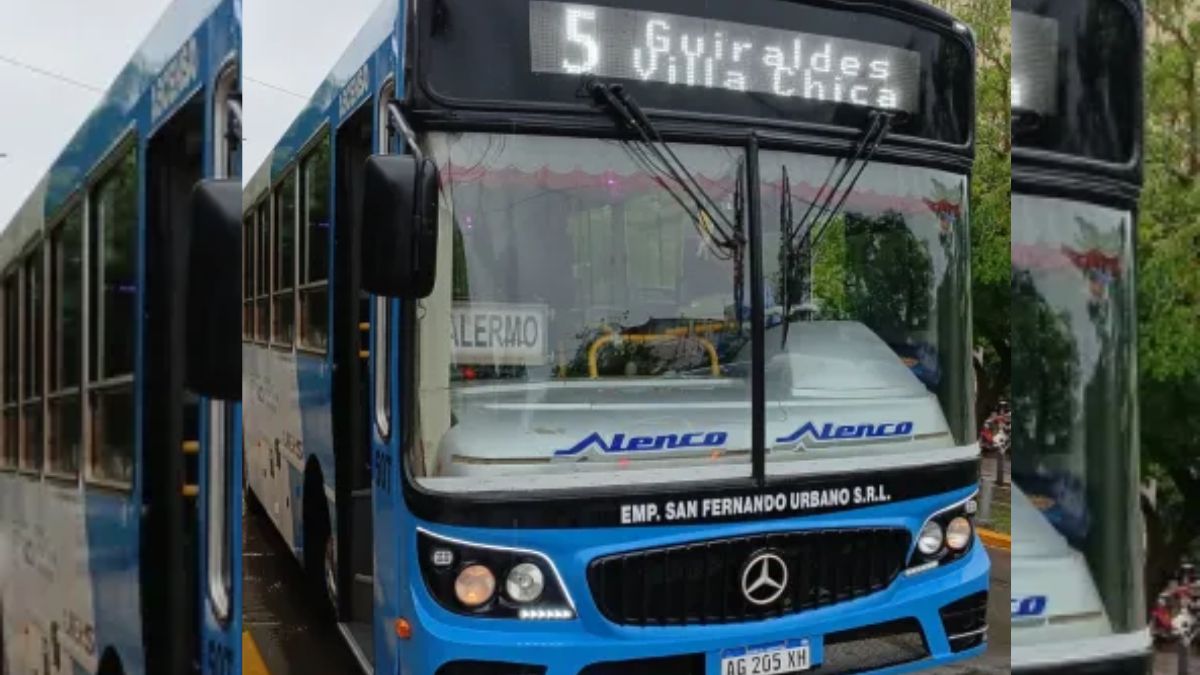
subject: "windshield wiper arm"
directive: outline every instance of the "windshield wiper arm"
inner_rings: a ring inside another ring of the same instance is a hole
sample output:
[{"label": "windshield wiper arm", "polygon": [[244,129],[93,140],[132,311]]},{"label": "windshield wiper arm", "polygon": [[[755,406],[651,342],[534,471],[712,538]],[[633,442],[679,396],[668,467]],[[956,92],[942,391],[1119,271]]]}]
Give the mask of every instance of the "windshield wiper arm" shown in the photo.
[{"label": "windshield wiper arm", "polygon": [[[831,167],[830,171],[825,180],[817,190],[799,222],[802,226],[795,229],[789,244],[794,243],[801,233],[810,231],[814,223],[819,221],[829,210],[831,204],[855,165],[864,154],[875,139],[882,140],[881,129],[885,115],[879,111],[872,111],[870,124],[856,143],[850,157],[846,159],[838,158]],[[840,165],[841,171],[831,186],[830,181]],[[851,188],[857,180],[857,175],[849,186]],[[816,208],[816,215],[812,214]]]},{"label": "windshield wiper arm", "polygon": [[[817,224],[821,215],[820,213],[805,233],[805,238],[809,239],[809,248],[816,246],[820,241],[825,231],[839,213],[879,147],[890,132],[893,116],[888,113],[880,113],[883,120],[882,126],[879,131],[864,152],[854,176],[843,190],[840,198],[829,212],[824,222],[818,229]],[[808,233],[816,231],[810,238]],[[835,193],[831,192],[831,197]]]},{"label": "windshield wiper arm", "polygon": [[[651,172],[655,178],[680,205],[698,227],[705,242],[717,247],[716,253],[724,259],[737,256],[745,241],[740,226],[730,219],[703,188],[670,146],[665,142],[653,124],[637,104],[620,85],[610,85],[593,78],[586,85],[586,89],[597,104],[608,110],[625,129],[634,133],[637,138],[633,142],[623,141],[625,146],[638,163]],[[663,179],[664,173],[682,191],[682,195]]]},{"label": "windshield wiper arm", "polygon": [[641,108],[622,86],[617,85],[610,88],[615,97],[620,101],[633,116],[640,128],[647,132],[648,139],[659,144],[655,147],[661,147],[686,178],[695,192],[703,197],[708,207],[721,216],[724,223],[730,230],[737,231],[736,227],[725,215],[710,195],[699,184],[676,154],[672,147],[663,140],[656,127],[649,119]]},{"label": "windshield wiper arm", "polygon": [[[791,189],[788,171],[786,165],[782,167],[780,215],[780,240],[784,246],[790,246],[794,221],[794,216],[791,198]],[[789,319],[791,302],[790,285],[791,278],[792,256],[789,251],[785,251],[781,261],[781,286],[780,291],[783,307],[781,349],[786,345],[790,323]]]},{"label": "windshield wiper arm", "polygon": [[[842,166],[842,170],[833,186],[829,185],[842,159],[833,162],[828,174],[797,225],[792,219],[791,188],[786,166],[782,167],[781,241],[784,251],[781,265],[783,306],[781,334],[781,348],[786,346],[789,331],[792,298],[789,292],[790,270],[796,263],[801,250],[810,252],[819,242],[822,235],[840,211],[878,148],[890,131],[894,114],[877,110],[871,112],[871,123],[856,144],[850,157]],[[843,189],[843,184],[858,163],[858,169]],[[819,202],[820,207],[810,221],[809,217]],[[822,217],[826,216],[823,224],[817,227]],[[841,189],[841,198],[835,197]]]}]

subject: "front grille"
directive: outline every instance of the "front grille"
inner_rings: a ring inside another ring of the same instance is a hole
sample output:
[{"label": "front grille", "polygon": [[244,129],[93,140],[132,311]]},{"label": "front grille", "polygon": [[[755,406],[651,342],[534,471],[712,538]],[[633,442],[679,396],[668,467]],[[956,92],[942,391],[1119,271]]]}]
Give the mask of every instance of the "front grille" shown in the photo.
[{"label": "front grille", "polygon": [[706,670],[705,654],[689,654],[676,656],[604,662],[592,664],[580,671],[579,675],[705,675]]},{"label": "front grille", "polygon": [[1144,675],[1152,671],[1154,663],[1153,653],[1148,650],[1141,653],[1121,657],[1109,658],[1100,661],[1081,663],[1061,664],[1032,668],[1014,668],[1011,672],[1017,675]]},{"label": "front grille", "polygon": [[944,606],[939,611],[952,652],[959,652],[981,645],[986,639],[986,618],[988,599],[986,591],[981,591]]},{"label": "front grille", "polygon": [[824,660],[820,667],[821,675],[846,675],[880,669],[918,661],[929,657],[929,650],[919,623],[916,619],[908,618],[851,630],[832,633],[825,637]]},{"label": "front grille", "polygon": [[[594,559],[588,567],[589,584],[599,611],[612,622],[623,625],[650,626],[727,623],[767,619],[857,599],[886,588],[902,570],[910,541],[910,533],[904,528],[867,528],[760,534],[637,551]],[[782,558],[788,570],[788,582],[781,597],[766,605],[751,604],[742,591],[742,571],[752,555],[766,550]]]},{"label": "front grille", "polygon": [[545,675],[546,667],[503,662],[483,661],[453,661],[443,665],[436,671],[436,675]]}]

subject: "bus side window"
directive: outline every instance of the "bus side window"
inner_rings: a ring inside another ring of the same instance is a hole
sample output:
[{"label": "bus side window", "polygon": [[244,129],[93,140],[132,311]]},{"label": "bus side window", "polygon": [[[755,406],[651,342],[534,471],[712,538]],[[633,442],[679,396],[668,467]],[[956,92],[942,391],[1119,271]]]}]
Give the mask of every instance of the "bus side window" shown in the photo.
[{"label": "bus side window", "polygon": [[133,354],[137,290],[136,233],[138,212],[136,146],[131,146],[126,153],[101,180],[92,194],[89,216],[89,279],[90,297],[89,332],[90,336],[87,403],[91,412],[89,434],[91,442],[89,476],[100,481],[125,485],[132,483],[134,455]]},{"label": "bus side window", "polygon": [[375,343],[372,348],[375,359],[375,371],[374,375],[376,420],[380,436],[386,439],[390,434],[390,373],[389,360],[390,298],[377,297],[375,316]]},{"label": "bus side window", "polygon": [[302,178],[301,182],[302,208],[301,234],[303,241],[300,269],[300,344],[304,349],[325,353],[328,343],[328,304],[327,299],[330,227],[329,193],[330,189],[330,140],[327,132],[302,162]]},{"label": "bus side window", "polygon": [[49,263],[49,347],[47,472],[56,476],[74,478],[78,475],[81,450],[81,403],[80,396],[82,316],[82,209],[76,206],[51,236]]},{"label": "bus side window", "polygon": [[19,329],[19,281],[16,272],[10,272],[5,279],[3,287],[3,306],[4,328],[2,336],[3,342],[3,385],[2,389],[3,407],[3,424],[0,447],[0,465],[14,469],[18,465],[19,447],[18,418]]},{"label": "bus side window", "polygon": [[269,335],[269,255],[269,203],[266,199],[257,206],[256,229],[255,275],[257,280],[256,289],[255,314],[255,336],[258,342],[267,343]]},{"label": "bus side window", "polygon": [[255,283],[254,264],[255,260],[254,253],[254,212],[246,214],[243,225],[242,246],[243,294],[242,333],[244,340],[252,341],[255,335],[254,328],[255,315],[254,308]]},{"label": "bus side window", "polygon": [[274,257],[274,277],[272,301],[272,323],[271,340],[274,345],[291,348],[295,338],[295,277],[296,255],[296,171],[290,171],[279,185],[273,194],[274,204],[274,226],[272,230],[272,250]]},{"label": "bus side window", "polygon": [[[390,356],[389,352],[390,310],[390,299],[383,297],[375,297],[374,342],[371,349],[375,359],[374,364],[375,370],[373,375],[376,425],[380,436],[386,440],[390,435],[391,411],[390,392]],[[381,153],[388,154],[403,152],[398,143],[398,132],[390,122],[387,106],[394,94],[394,82],[389,80],[382,88],[379,98],[378,121],[378,133]]]},{"label": "bus side window", "polygon": [[23,262],[22,301],[21,315],[23,330],[21,341],[22,346],[21,457],[20,466],[24,471],[41,472],[43,455],[42,394],[42,366],[43,252],[40,242],[27,256]]}]

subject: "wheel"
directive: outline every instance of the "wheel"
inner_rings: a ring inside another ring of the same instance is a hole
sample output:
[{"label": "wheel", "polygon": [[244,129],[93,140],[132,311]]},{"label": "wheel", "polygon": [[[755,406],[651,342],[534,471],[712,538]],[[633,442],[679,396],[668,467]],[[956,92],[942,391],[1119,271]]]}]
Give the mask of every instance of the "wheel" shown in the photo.
[{"label": "wheel", "polygon": [[244,492],[246,508],[255,516],[265,516],[265,510],[261,502],[253,490],[247,487]]},{"label": "wheel", "polygon": [[126,675],[119,657],[111,647],[105,649],[99,664],[98,675]]},{"label": "wheel", "polygon": [[336,540],[331,534],[331,521],[327,504],[322,487],[318,479],[306,481],[304,501],[304,525],[305,529],[304,548],[305,571],[312,598],[322,613],[331,618],[336,617],[337,597],[337,565]]}]

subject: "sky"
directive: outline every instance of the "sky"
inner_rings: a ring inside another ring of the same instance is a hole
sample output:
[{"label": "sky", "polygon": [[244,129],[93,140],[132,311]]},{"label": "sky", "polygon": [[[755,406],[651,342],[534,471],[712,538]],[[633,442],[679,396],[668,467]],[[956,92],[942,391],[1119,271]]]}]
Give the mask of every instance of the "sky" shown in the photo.
[{"label": "sky", "polygon": [[[7,93],[0,109],[0,181],[0,229],[9,221],[159,18],[171,0],[106,0],[97,3],[74,0],[0,0],[0,91]],[[380,0],[243,0],[244,175],[248,177],[257,168]]]},{"label": "sky", "polygon": [[4,105],[0,107],[0,154],[7,155],[0,159],[0,228],[4,227],[92,109],[166,7],[169,0],[106,0],[102,2],[79,2],[75,0],[0,0],[0,65],[0,90],[6,93]]},{"label": "sky", "polygon": [[243,0],[244,122],[243,176],[248,179],[259,167],[268,153],[301,110],[374,9],[384,0]]}]

